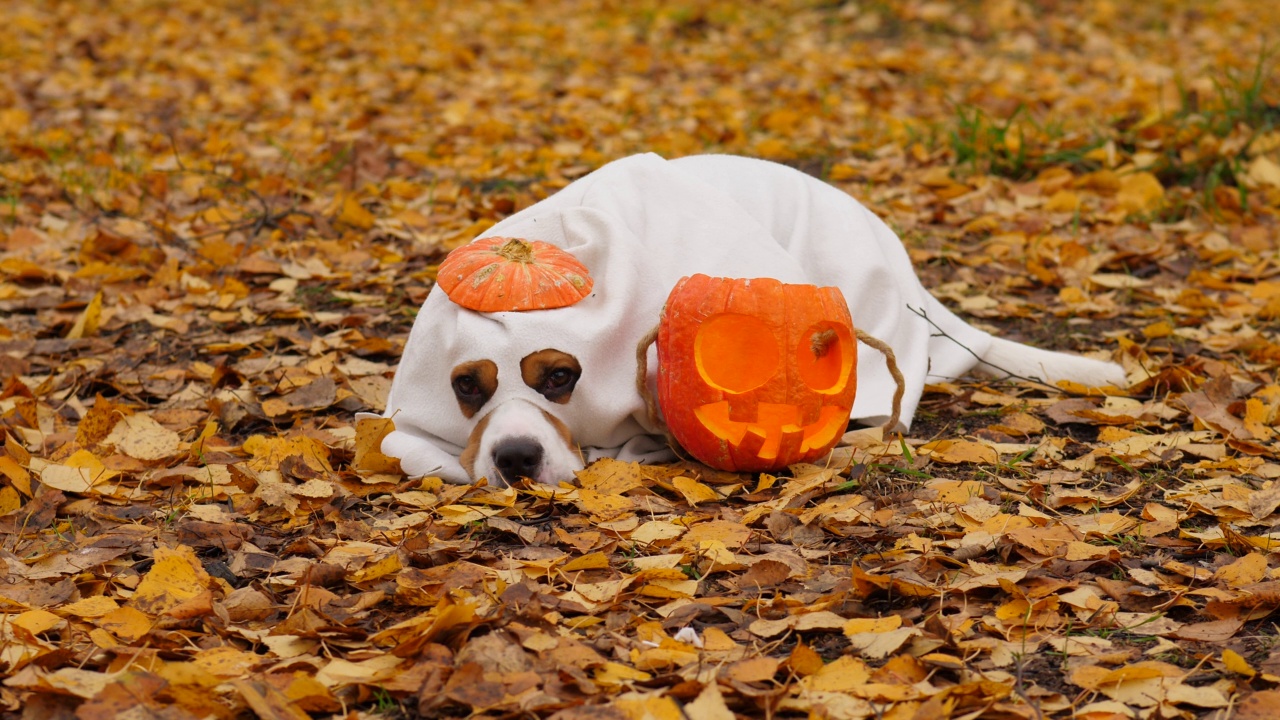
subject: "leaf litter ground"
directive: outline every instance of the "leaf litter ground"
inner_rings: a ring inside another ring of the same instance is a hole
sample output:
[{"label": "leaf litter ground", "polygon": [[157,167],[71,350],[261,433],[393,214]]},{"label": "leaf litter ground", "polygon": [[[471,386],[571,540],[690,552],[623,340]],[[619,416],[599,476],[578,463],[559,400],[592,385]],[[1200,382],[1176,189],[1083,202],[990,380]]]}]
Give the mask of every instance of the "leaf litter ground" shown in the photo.
[{"label": "leaf litter ground", "polygon": [[[1258,29],[1277,25],[1279,9],[1260,3],[1007,2],[981,3],[474,3],[464,4],[0,3],[8,23],[0,41],[0,521],[5,580],[0,586],[0,711],[10,718],[427,716],[964,718],[1270,717],[1280,691],[1277,478],[1280,144],[1276,67]],[[723,474],[695,465],[594,464],[565,488],[456,486],[406,478],[376,449],[383,423],[354,421],[357,410],[379,411],[411,321],[445,252],[608,160],[639,151],[740,153],[785,161],[849,191],[893,224],[935,294],[977,324],[1042,346],[1112,357],[1125,364],[1133,387],[1104,395],[1007,379],[931,386],[909,437],[853,431],[829,463],[760,476]]]}]

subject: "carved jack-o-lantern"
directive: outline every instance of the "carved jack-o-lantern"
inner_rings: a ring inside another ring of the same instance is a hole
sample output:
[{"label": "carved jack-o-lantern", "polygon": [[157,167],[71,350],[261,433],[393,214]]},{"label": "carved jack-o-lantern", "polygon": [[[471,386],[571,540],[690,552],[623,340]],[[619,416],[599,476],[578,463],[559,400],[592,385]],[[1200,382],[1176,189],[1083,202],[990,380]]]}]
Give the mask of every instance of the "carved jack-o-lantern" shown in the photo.
[{"label": "carved jack-o-lantern", "polygon": [[678,282],[667,300],[658,330],[658,400],[672,435],[692,456],[712,467],[733,471],[768,471],[821,457],[833,447],[846,428],[856,389],[856,337],[847,305],[838,288],[785,284],[773,279],[730,279],[693,275]]}]

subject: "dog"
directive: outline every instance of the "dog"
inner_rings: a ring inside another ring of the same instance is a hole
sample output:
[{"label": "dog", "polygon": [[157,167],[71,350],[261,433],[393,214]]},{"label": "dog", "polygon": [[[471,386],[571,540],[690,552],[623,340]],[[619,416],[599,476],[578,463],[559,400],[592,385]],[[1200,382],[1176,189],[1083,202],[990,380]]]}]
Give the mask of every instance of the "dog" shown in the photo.
[{"label": "dog", "polygon": [[[484,236],[540,240],[567,251],[587,269],[594,284],[580,301],[557,308],[482,312],[459,305],[437,286],[428,296],[415,320],[383,412],[396,426],[383,440],[382,452],[398,459],[409,476],[433,475],[460,484],[484,478],[496,485],[522,478],[555,485],[600,456],[653,463],[674,457],[637,384],[637,345],[657,324],[667,295],[681,277],[696,273],[726,277],[772,277],[784,282],[839,287],[848,303],[855,326],[887,344],[894,352],[905,383],[898,429],[908,430],[925,384],[955,378],[974,370],[1053,381],[1068,380],[1094,387],[1125,385],[1125,374],[1116,363],[1030,347],[991,336],[956,317],[923,287],[899,238],[876,216],[841,190],[779,163],[732,156],[708,155],[666,160],[651,153],[615,160],[493,226]],[[874,425],[889,419],[895,386],[883,357],[864,346],[857,355],[858,390],[849,420]],[[649,349],[646,383],[651,390],[655,382],[656,353]]]}]

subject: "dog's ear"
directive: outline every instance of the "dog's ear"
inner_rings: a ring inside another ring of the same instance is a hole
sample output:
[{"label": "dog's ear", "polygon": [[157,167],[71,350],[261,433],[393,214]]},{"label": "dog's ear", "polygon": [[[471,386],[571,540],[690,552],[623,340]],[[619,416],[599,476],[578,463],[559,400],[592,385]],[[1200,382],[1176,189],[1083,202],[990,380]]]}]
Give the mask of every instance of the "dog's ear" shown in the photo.
[{"label": "dog's ear", "polygon": [[520,361],[522,380],[530,387],[552,402],[563,404],[568,403],[582,371],[580,363],[574,356],[555,349],[544,349],[527,355]]},{"label": "dog's ear", "polygon": [[469,419],[481,409],[496,392],[498,385],[498,368],[494,362],[486,359],[464,363],[457,366],[451,371],[451,386],[464,416]]}]

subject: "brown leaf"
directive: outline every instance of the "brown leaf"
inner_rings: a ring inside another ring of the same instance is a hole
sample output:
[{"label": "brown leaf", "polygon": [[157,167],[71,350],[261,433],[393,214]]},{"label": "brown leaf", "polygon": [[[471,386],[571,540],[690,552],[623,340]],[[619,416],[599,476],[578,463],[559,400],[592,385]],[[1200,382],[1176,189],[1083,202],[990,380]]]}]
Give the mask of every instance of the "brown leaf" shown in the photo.
[{"label": "brown leaf", "polygon": [[479,709],[484,709],[499,706],[506,697],[502,683],[486,680],[486,672],[480,664],[472,662],[460,665],[450,677],[444,689],[444,694],[453,701]]},{"label": "brown leaf", "polygon": [[749,569],[738,578],[739,586],[744,588],[759,587],[770,587],[782,582],[788,578],[792,569],[784,563],[776,560],[765,559],[752,564]]},{"label": "brown leaf", "polygon": [[1229,619],[1183,625],[1173,633],[1172,637],[1184,640],[1211,643],[1224,643],[1232,638],[1245,625],[1243,620]]},{"label": "brown leaf", "polygon": [[1236,720],[1273,720],[1276,716],[1276,708],[1280,706],[1280,690],[1261,690],[1249,694],[1238,700],[1232,717]]},{"label": "brown leaf", "polygon": [[748,683],[765,682],[773,679],[781,663],[777,659],[766,657],[757,657],[735,663],[721,670],[722,675],[737,682]]},{"label": "brown leaf", "polygon": [[309,720],[310,716],[276,688],[263,682],[237,679],[231,681],[231,685],[240,695],[260,720]]}]

